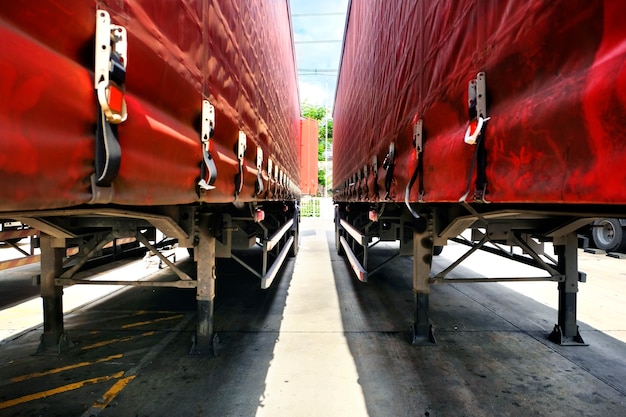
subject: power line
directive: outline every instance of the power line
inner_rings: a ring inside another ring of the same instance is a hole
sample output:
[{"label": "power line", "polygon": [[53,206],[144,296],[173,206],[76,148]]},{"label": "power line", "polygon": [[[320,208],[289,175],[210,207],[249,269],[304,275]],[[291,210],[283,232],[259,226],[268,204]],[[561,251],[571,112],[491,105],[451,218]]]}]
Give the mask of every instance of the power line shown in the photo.
[{"label": "power line", "polygon": [[319,16],[345,16],[346,12],[320,12],[318,13],[298,13],[290,15],[293,17],[298,17]]},{"label": "power line", "polygon": [[325,40],[305,41],[295,41],[294,44],[306,44],[325,43],[340,43],[344,40],[342,39],[338,39],[340,40]]},{"label": "power line", "polygon": [[313,68],[315,69],[303,68],[298,68],[298,72],[309,72],[318,73],[316,72],[325,73],[337,73],[337,69],[321,69]]}]

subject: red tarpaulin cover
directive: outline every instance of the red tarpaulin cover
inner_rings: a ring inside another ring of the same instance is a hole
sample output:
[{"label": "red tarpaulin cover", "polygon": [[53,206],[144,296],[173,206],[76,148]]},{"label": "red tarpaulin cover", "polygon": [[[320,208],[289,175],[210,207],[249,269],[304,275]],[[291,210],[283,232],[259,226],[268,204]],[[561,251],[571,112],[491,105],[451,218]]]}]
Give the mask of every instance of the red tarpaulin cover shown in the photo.
[{"label": "red tarpaulin cover", "polygon": [[[466,192],[475,146],[463,142],[468,123],[468,82],[480,72],[485,72],[489,120],[484,131],[486,158],[487,199],[493,202],[626,204],[626,24],[626,2],[619,0],[520,1],[516,0],[378,1],[351,1],[334,110],[334,187],[340,189],[334,199],[368,201],[385,198],[385,171],[381,166],[392,142],[395,146],[395,165],[388,199],[404,202],[405,190],[417,165],[413,142],[413,122],[420,118],[423,123],[422,181],[424,202],[456,202]],[[348,195],[345,191],[375,155],[378,160],[379,195],[375,196],[371,169],[368,190]],[[419,198],[419,176],[411,188],[410,201],[417,202]]]},{"label": "red tarpaulin cover", "polygon": [[[36,7],[26,7],[18,2],[8,2],[0,8],[0,170],[0,211],[69,207],[88,202],[92,196],[90,177],[93,172],[97,111],[93,80],[96,7],[110,12],[112,23],[125,27],[128,33],[128,55],[126,77],[127,120],[119,125],[120,167],[114,182],[112,203],[134,205],[184,204],[200,201],[225,202],[235,200],[235,180],[239,167],[234,148],[241,129],[247,136],[243,187],[237,198],[241,201],[269,198],[266,194],[255,196],[257,146],[263,150],[263,177],[266,181],[268,158],[297,186],[299,179],[299,109],[296,73],[288,1],[170,0],[76,1],[38,1]],[[215,106],[216,120],[212,154],[217,166],[216,188],[198,196],[196,186],[201,174],[202,149],[200,139],[200,123],[203,97]]]}]

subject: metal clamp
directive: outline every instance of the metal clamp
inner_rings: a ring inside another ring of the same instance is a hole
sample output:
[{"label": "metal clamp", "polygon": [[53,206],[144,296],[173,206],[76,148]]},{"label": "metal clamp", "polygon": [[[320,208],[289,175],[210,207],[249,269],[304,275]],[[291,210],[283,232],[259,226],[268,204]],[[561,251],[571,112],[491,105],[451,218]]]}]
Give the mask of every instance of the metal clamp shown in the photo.
[{"label": "metal clamp", "polygon": [[486,122],[491,118],[487,117],[486,94],[486,87],[485,72],[479,72],[475,80],[470,80],[468,87],[468,109],[470,122],[465,134],[464,141],[469,144],[473,145],[477,143],[478,138],[482,132]]},{"label": "metal clamp", "polygon": [[244,183],[244,173],[245,155],[247,144],[247,139],[246,135],[243,131],[239,131],[239,134],[237,144],[237,157],[239,164],[239,171],[236,177],[235,186],[235,195],[238,195],[242,191]]},{"label": "metal clamp", "polygon": [[390,142],[389,150],[383,162],[383,168],[387,171],[385,179],[385,183],[386,191],[385,199],[390,198],[391,186],[393,181],[395,162],[395,142]]},{"label": "metal clamp", "polygon": [[126,103],[124,98],[127,61],[127,32],[125,28],[111,23],[110,14],[104,10],[98,10],[96,21],[95,65],[94,76],[94,85],[101,109],[109,123],[117,124],[121,123],[127,119],[127,112]]},{"label": "metal clamp", "polygon": [[[121,149],[118,139],[118,125],[127,119],[126,103],[124,98],[127,58],[127,35],[124,27],[111,24],[110,14],[104,10],[96,10],[94,86],[99,107],[97,116],[96,143],[94,158],[95,172],[92,181],[92,203],[106,202],[112,198],[112,192],[113,182],[119,171],[121,160]],[[100,187],[111,188],[108,190],[99,190]]]},{"label": "metal clamp", "polygon": [[256,160],[257,174],[257,181],[255,187],[255,195],[260,195],[264,190],[262,175],[263,155],[263,151],[261,147],[257,147],[257,156]]},{"label": "metal clamp", "polygon": [[212,157],[211,149],[212,145],[211,139],[214,135],[215,121],[215,113],[214,106],[207,100],[203,100],[202,105],[202,117],[201,136],[203,160],[201,167],[201,178],[198,183],[199,189],[207,191],[215,188],[214,183],[217,176],[217,170],[216,165]]},{"label": "metal clamp", "polygon": [[422,119],[418,119],[413,126],[413,141],[415,149],[415,159],[417,163],[412,176],[409,181],[405,190],[405,204],[408,210],[415,219],[420,217],[413,209],[410,204],[410,192],[419,174],[420,178],[419,200],[422,201],[423,197],[423,180],[422,176],[423,172],[422,165],[423,137],[423,123]]},{"label": "metal clamp", "polygon": [[423,149],[423,119],[418,119],[413,127],[413,141],[416,153],[416,159],[419,159],[419,154],[421,154]]}]

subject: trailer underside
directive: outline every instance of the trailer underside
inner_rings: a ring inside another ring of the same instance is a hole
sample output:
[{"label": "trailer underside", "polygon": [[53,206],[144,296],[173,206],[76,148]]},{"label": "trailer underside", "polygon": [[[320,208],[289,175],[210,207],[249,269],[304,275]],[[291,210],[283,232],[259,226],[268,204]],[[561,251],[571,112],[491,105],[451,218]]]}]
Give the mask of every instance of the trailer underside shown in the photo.
[{"label": "trailer underside", "polygon": [[[578,239],[577,230],[606,213],[607,207],[542,205],[513,206],[489,204],[419,204],[403,205],[395,203],[352,203],[338,202],[335,209],[335,241],[338,254],[345,255],[358,279],[365,282],[385,264],[398,256],[413,256],[413,291],[415,295],[414,323],[411,329],[411,340],[415,343],[435,343],[435,336],[429,313],[430,286],[436,284],[514,281],[550,281],[558,283],[559,310],[558,319],[550,336],[551,341],[563,345],[583,345],[576,318],[578,283],[585,281],[585,274],[578,271],[577,262]],[[478,277],[452,278],[448,275],[478,249],[535,267],[545,272],[535,277]],[[436,275],[431,271],[432,257],[440,253],[449,240],[468,246],[469,251]],[[385,261],[373,266],[368,258],[370,250],[381,242],[398,242],[398,251]],[[545,243],[551,243],[555,249],[553,255],[545,250]],[[623,208],[615,207],[615,213]]]},{"label": "trailer underside", "polygon": [[[193,354],[217,354],[219,344],[213,325],[213,312],[215,295],[215,281],[220,274],[216,269],[216,258],[233,258],[260,279],[260,288],[268,288],[285,260],[296,255],[298,246],[299,208],[294,201],[276,202],[187,206],[155,207],[151,209],[96,207],[56,210],[10,213],[11,217],[40,231],[41,267],[41,294],[43,301],[44,329],[38,351],[61,352],[68,347],[68,338],[63,325],[63,287],[82,284],[196,288],[198,316],[196,332],[191,350]],[[75,274],[104,247],[115,239],[134,238],[175,272],[178,280],[165,282],[141,281],[95,281],[74,278]],[[168,257],[159,250],[165,240],[189,249],[197,263],[196,274],[192,276],[179,269]],[[236,256],[236,251],[253,249],[260,246],[258,262],[251,263]],[[70,264],[65,258],[69,246],[78,246],[80,250]],[[161,242],[154,241],[157,228],[166,236]]]}]

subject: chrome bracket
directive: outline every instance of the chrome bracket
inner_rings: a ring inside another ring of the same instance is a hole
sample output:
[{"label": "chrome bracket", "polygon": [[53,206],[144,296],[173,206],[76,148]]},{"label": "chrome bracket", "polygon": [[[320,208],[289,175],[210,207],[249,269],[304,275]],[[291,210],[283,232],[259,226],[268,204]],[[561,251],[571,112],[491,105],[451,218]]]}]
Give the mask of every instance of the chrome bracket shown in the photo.
[{"label": "chrome bracket", "polygon": [[94,87],[97,92],[99,104],[109,123],[118,124],[126,120],[127,116],[126,103],[124,99],[126,69],[128,60],[127,53],[127,32],[125,28],[111,23],[110,14],[104,10],[97,10],[96,17],[95,52]]},{"label": "chrome bracket", "polygon": [[416,153],[416,159],[419,158],[419,154],[421,154],[423,149],[423,120],[419,118],[413,127],[413,142],[415,147]]},{"label": "chrome bracket", "polygon": [[201,178],[198,184],[200,190],[208,191],[215,188],[214,183],[217,176],[217,169],[211,153],[211,139],[214,135],[215,119],[215,113],[214,106],[207,100],[203,100],[202,105],[202,117],[201,136],[203,160],[201,168]]},{"label": "chrome bracket", "polygon": [[256,167],[257,169],[257,180],[255,188],[256,188],[255,193],[255,195],[260,195],[264,190],[262,175],[263,155],[263,151],[261,147],[257,147]]},{"label": "chrome bracket", "polygon": [[235,185],[235,195],[238,195],[242,191],[244,183],[244,173],[245,155],[247,144],[247,139],[246,135],[243,131],[239,131],[238,139],[237,144],[237,157],[239,164],[239,171],[236,178]]}]

